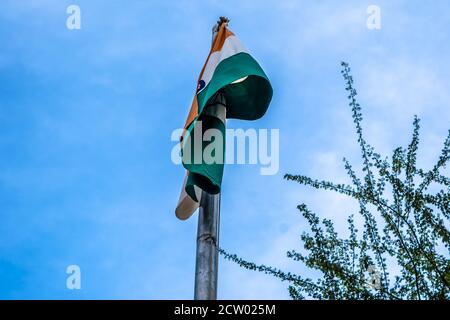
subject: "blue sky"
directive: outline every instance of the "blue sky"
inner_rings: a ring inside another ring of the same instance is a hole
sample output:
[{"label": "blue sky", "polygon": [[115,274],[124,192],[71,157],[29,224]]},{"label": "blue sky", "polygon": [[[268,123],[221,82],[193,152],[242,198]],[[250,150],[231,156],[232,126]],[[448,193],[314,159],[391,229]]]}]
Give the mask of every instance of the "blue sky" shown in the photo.
[{"label": "blue sky", "polygon": [[[366,138],[381,152],[386,154],[409,141],[413,116],[417,114],[422,120],[420,163],[426,169],[436,160],[450,124],[450,45],[448,38],[450,3],[443,0],[430,3],[422,1],[210,1],[123,1],[3,0],[0,9],[0,299],[100,299],[104,298],[191,299],[193,294],[197,215],[182,223],[174,215],[184,171],[171,162],[171,132],[183,125],[195,88],[197,77],[209,49],[212,26],[220,14],[231,18],[230,27],[265,69],[275,90],[272,103],[264,118],[255,122],[229,121],[230,128],[276,128],[280,130],[280,172],[273,176],[261,176],[257,165],[227,165],[222,188],[221,246],[248,259],[305,275],[314,275],[304,267],[286,258],[285,251],[300,247],[300,234],[307,227],[295,206],[304,201],[322,217],[331,217],[344,233],[346,216],[355,211],[356,204],[338,195],[313,190],[282,180],[283,173],[299,173],[340,182],[348,182],[340,159],[345,156],[358,165],[358,151],[340,69],[340,60],[348,61],[351,65],[363,110]],[[288,298],[286,285],[268,276],[247,271],[220,259],[219,298],[244,299]],[[81,267],[82,290],[66,290],[66,266],[76,264]],[[366,8],[373,3],[381,7],[382,30],[368,30]],[[68,30],[66,9],[72,3],[81,7],[81,30]]]}]

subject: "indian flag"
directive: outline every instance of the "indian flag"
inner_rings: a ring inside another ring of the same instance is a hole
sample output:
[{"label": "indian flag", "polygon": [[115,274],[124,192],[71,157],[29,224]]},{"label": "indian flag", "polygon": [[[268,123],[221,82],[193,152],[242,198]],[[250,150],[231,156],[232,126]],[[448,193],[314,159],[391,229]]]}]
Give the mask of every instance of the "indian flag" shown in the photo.
[{"label": "indian flag", "polygon": [[[250,120],[258,119],[264,115],[272,98],[272,88],[266,75],[260,66],[232,31],[228,29],[227,23],[217,24],[213,32],[213,40],[210,52],[198,77],[196,92],[184,127],[185,131],[181,139],[181,144],[183,164],[187,171],[176,212],[177,217],[184,220],[192,215],[199,205],[202,190],[214,195],[220,192],[224,166],[225,130],[225,123],[227,118]],[[215,162],[196,159],[195,150],[207,150],[208,146],[213,143],[223,150],[214,150]],[[217,137],[211,141],[204,141],[203,136],[208,129],[214,129],[222,134],[222,141],[216,141]]]}]

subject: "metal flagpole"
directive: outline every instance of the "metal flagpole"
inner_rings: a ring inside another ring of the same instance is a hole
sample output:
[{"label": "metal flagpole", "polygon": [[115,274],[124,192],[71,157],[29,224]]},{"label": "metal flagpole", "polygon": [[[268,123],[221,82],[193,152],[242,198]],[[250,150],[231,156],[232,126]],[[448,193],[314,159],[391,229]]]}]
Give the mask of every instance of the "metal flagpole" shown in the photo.
[{"label": "metal flagpole", "polygon": [[[220,193],[213,195],[202,190],[199,211],[199,215],[197,235],[196,264],[194,298],[196,300],[217,300],[218,261],[219,235],[220,219]],[[224,94],[219,92],[215,97],[211,105],[207,106],[208,110],[217,116],[220,112],[226,105]],[[230,22],[226,17],[220,17],[218,22],[213,28],[213,42],[221,24]],[[223,121],[225,122],[226,115],[222,113]]]},{"label": "metal flagpole", "polygon": [[220,193],[215,195],[202,191],[199,213],[197,240],[195,287],[194,300],[217,300],[218,258],[219,235],[220,215]]}]

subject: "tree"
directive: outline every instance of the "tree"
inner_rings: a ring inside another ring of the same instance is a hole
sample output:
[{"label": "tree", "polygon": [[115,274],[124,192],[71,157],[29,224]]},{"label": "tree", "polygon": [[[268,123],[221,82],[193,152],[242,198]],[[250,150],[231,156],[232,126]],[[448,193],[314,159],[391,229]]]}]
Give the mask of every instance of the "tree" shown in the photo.
[{"label": "tree", "polygon": [[[450,221],[450,178],[440,174],[450,158],[450,129],[437,163],[428,171],[416,168],[416,157],[419,144],[419,119],[414,117],[412,140],[408,147],[395,149],[391,158],[384,158],[364,139],[361,108],[356,99],[357,93],[353,86],[353,81],[348,63],[342,62],[342,74],[345,80],[348,97],[362,158],[362,177],[358,177],[350,162],[343,158],[345,168],[353,185],[336,184],[332,182],[315,180],[303,175],[286,174],[284,178],[310,187],[337,192],[355,199],[360,204],[358,213],[363,220],[362,233],[357,228],[353,214],[348,217],[349,238],[340,238],[331,219],[321,219],[304,204],[300,204],[297,208],[309,224],[310,232],[304,232],[301,237],[306,255],[293,250],[286,253],[288,257],[303,263],[309,268],[320,271],[321,277],[315,280],[267,266],[254,264],[219,248],[220,252],[225,258],[237,263],[244,268],[269,274],[289,283],[288,291],[293,299],[313,298],[318,299],[450,299],[450,233],[447,227]],[[394,266],[400,273],[391,275]],[[436,193],[430,190],[440,189]]]}]

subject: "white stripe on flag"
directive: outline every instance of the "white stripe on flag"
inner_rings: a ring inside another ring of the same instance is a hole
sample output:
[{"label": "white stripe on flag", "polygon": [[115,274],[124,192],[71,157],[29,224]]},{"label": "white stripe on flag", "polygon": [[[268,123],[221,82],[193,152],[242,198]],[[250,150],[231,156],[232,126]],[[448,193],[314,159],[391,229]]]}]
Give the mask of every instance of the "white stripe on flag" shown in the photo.
[{"label": "white stripe on flag", "polygon": [[177,217],[182,220],[188,219],[198,208],[201,200],[201,196],[202,190],[198,187],[194,185],[194,191],[197,198],[200,202],[196,202],[186,193],[185,189],[187,181],[188,172],[186,172],[179,199],[175,212]]},{"label": "white stripe on flag", "polygon": [[203,89],[208,85],[212,78],[214,72],[218,64],[222,61],[236,54],[243,52],[248,53],[248,51],[245,47],[239,40],[236,36],[230,36],[226,38],[226,39],[221,50],[215,52],[210,55],[201,79],[206,83]]}]

